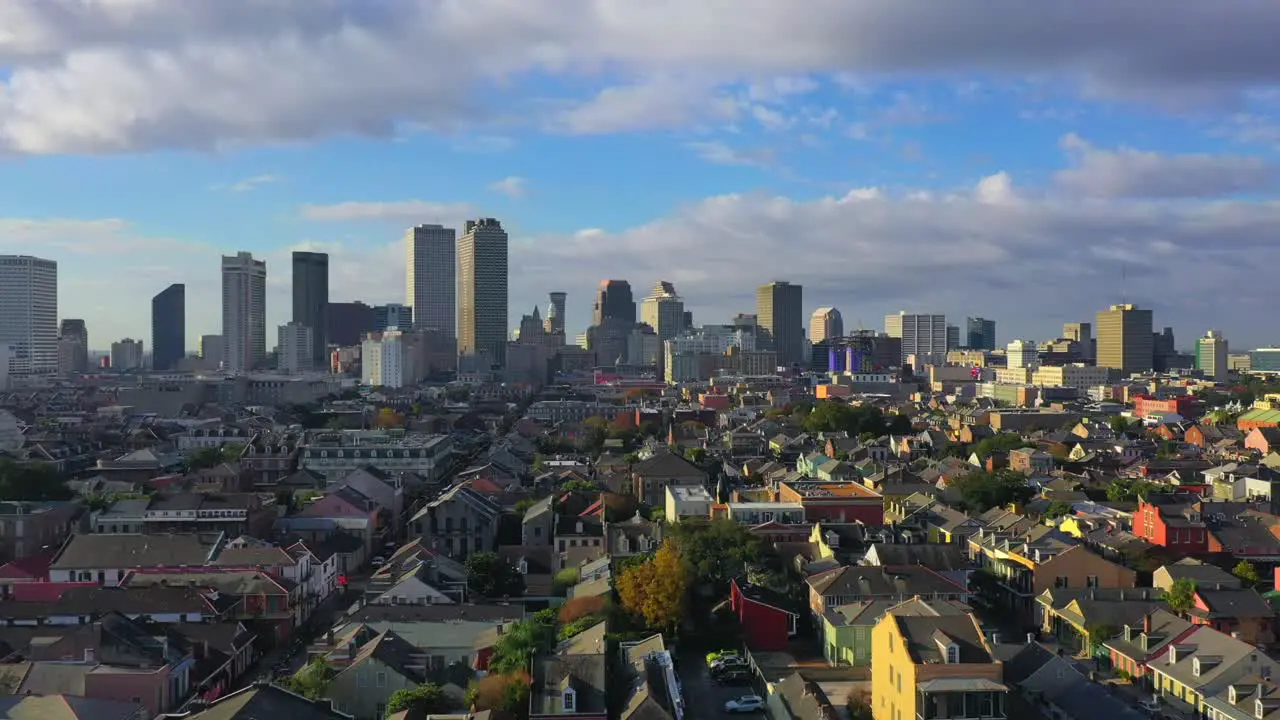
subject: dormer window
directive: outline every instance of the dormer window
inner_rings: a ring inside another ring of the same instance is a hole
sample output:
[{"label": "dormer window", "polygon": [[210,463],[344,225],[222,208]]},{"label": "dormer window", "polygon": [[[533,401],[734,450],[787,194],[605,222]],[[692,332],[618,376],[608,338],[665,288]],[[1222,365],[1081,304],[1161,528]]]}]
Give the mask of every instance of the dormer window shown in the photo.
[{"label": "dormer window", "polygon": [[1197,657],[1193,661],[1193,675],[1196,677],[1200,677],[1202,670],[1202,666],[1201,659]]},{"label": "dormer window", "polygon": [[517,563],[517,569],[520,574],[524,575],[528,575],[528,565],[526,560],[522,556]]},{"label": "dormer window", "polygon": [[1238,695],[1239,695],[1237,687],[1233,685],[1229,689],[1229,703],[1233,705],[1238,704],[1239,700]]},{"label": "dormer window", "polygon": [[1262,720],[1266,713],[1266,708],[1262,700],[1259,699],[1255,701],[1255,716],[1258,720]]},{"label": "dormer window", "polygon": [[562,698],[563,708],[564,712],[576,712],[576,691],[570,688],[563,691]]},{"label": "dormer window", "polygon": [[957,664],[960,662],[959,655],[959,647],[955,644],[949,644],[946,648],[946,662],[949,664]]}]

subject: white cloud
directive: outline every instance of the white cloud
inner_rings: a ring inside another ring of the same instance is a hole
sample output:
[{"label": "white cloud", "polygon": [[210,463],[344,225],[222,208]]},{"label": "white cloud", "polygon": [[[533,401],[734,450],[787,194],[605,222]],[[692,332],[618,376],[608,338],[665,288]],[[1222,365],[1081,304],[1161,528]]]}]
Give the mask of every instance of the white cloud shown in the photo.
[{"label": "white cloud", "polygon": [[774,153],[767,148],[745,149],[735,148],[720,142],[711,141],[688,143],[688,147],[696,153],[702,160],[714,164],[723,165],[762,166],[771,165],[775,159]]},{"label": "white cloud", "polygon": [[452,221],[475,214],[474,206],[464,203],[445,203],[417,200],[381,202],[350,201],[323,205],[312,204],[301,206],[299,213],[304,219],[315,221],[337,221],[341,222],[377,220],[416,223],[436,223],[448,220]]},{"label": "white cloud", "polygon": [[508,176],[508,177],[490,184],[488,187],[490,191],[502,194],[512,198],[521,198],[527,193],[527,180],[519,176]]},{"label": "white cloud", "polygon": [[226,186],[225,189],[231,192],[243,193],[252,191],[263,185],[280,182],[284,179],[281,176],[273,174],[259,174],[261,175],[252,176]]},{"label": "white cloud", "polygon": [[[465,2],[328,0],[7,0],[0,7],[0,87],[0,149],[18,153],[125,152],[158,147],[208,148],[354,134],[394,137],[400,128],[452,131],[527,121],[571,133],[619,132],[732,121],[742,109],[729,87],[747,85],[751,101],[767,103],[805,94],[819,78],[859,87],[904,75],[982,75],[996,80],[1034,76],[1074,80],[1084,93],[1167,104],[1232,101],[1280,82],[1280,14],[1267,2],[1204,3],[1199,0],[1166,0],[1157,11],[1111,0],[1032,4],[1023,0],[953,0],[942,4],[889,3],[872,0],[810,0],[802,13],[783,0],[609,2],[605,0],[469,0]],[[1000,16],[1000,23],[973,23],[974,17]]]},{"label": "white cloud", "polygon": [[1278,178],[1276,166],[1260,158],[1242,156],[1199,154],[1167,155],[1125,147],[1113,150],[1097,148],[1073,133],[1062,138],[1061,144],[1074,165],[1058,173],[1055,179],[1060,188],[1075,195],[1097,197],[1184,198],[1220,196],[1267,190],[1274,187]]}]

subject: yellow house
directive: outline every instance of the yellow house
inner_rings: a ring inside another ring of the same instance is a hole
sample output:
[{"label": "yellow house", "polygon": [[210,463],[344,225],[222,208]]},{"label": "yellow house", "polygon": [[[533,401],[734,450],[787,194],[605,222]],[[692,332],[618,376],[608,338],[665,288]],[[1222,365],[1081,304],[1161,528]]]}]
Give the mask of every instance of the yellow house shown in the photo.
[{"label": "yellow house", "polygon": [[874,720],[943,720],[962,717],[977,720],[1002,720],[1006,717],[1005,702],[1008,689],[1003,683],[1003,664],[994,659],[992,650],[972,615],[902,616],[889,614],[883,617],[872,631],[872,707]]}]

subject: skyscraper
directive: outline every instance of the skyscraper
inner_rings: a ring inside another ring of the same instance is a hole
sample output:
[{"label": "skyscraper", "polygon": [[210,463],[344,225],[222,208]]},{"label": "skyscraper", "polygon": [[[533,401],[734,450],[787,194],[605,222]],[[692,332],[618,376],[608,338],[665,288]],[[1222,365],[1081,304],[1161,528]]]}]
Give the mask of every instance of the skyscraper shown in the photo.
[{"label": "skyscraper", "polygon": [[222,256],[222,318],[225,368],[232,373],[246,373],[266,358],[265,297],[267,270],[265,261],[255,260],[251,253],[242,251],[235,256]]},{"label": "skyscraper", "polygon": [[547,334],[558,333],[562,336],[565,332],[567,293],[560,291],[556,291],[549,294],[550,301],[546,312],[544,329]]},{"label": "skyscraper", "polygon": [[325,367],[315,365],[313,329],[299,322],[294,321],[278,327],[277,340],[277,368],[280,372],[295,374]]},{"label": "skyscraper", "polygon": [[947,351],[947,325],[945,315],[939,314],[911,314],[901,310],[898,314],[886,315],[885,320],[885,331],[888,336],[901,339],[901,362],[905,363],[910,356],[917,355],[917,364],[935,362],[945,358]]},{"label": "skyscraper", "polygon": [[630,326],[636,323],[636,308],[631,287],[628,281],[612,279],[601,281],[593,308],[593,325],[602,325],[606,319],[615,319]]},{"label": "skyscraper", "polygon": [[160,373],[175,370],[186,355],[185,340],[185,284],[173,284],[152,298],[152,369]]},{"label": "skyscraper", "polygon": [[129,338],[125,338],[112,344],[110,350],[110,365],[112,369],[122,371],[140,369],[144,364],[144,346],[143,341]]},{"label": "skyscraper", "polygon": [[[455,229],[433,224],[424,224],[408,229],[405,234],[406,258],[406,304],[412,308],[413,330],[432,330],[447,333],[449,337],[457,337],[459,317],[457,308],[458,254],[461,248]],[[503,254],[503,288],[506,286],[505,248]]]},{"label": "skyscraper", "polygon": [[390,303],[385,305],[381,305],[373,307],[374,321],[373,332],[383,332],[389,329],[396,329],[406,332],[411,331],[413,326],[413,307],[397,303]]},{"label": "skyscraper", "polygon": [[1228,374],[1228,341],[1218,330],[1208,330],[1205,336],[1196,340],[1195,355],[1195,369],[1202,371],[1205,377],[1218,382],[1226,381]]},{"label": "skyscraper", "polygon": [[765,349],[774,349],[780,366],[805,362],[804,347],[803,295],[802,286],[783,281],[775,281],[758,287],[756,311],[759,329],[766,331],[769,344]]},{"label": "skyscraper", "polygon": [[292,257],[292,321],[309,328],[312,347],[310,351],[312,367],[321,368],[327,367],[329,284],[329,257],[327,253],[305,252],[293,252]]},{"label": "skyscraper", "polygon": [[996,325],[995,321],[977,317],[969,317],[966,321],[965,347],[976,350],[994,350],[996,346]]},{"label": "skyscraper", "polygon": [[1095,354],[1095,343],[1092,333],[1092,324],[1085,322],[1064,323],[1063,330],[1063,337],[1078,343],[1080,348],[1080,355],[1083,359],[1093,361]]},{"label": "skyscraper", "polygon": [[59,366],[57,285],[57,262],[28,256],[0,255],[0,346],[9,346],[9,369],[11,375],[56,374]]},{"label": "skyscraper", "polygon": [[64,374],[80,372],[85,372],[88,368],[88,334],[84,319],[63,319],[60,325],[58,341],[59,363],[59,373]]},{"label": "skyscraper", "polygon": [[684,329],[684,302],[676,292],[672,283],[667,281],[658,281],[649,295],[641,303],[641,321],[652,327],[660,342],[677,336]]},{"label": "skyscraper", "polygon": [[814,345],[830,339],[844,337],[844,329],[842,316],[839,310],[833,307],[824,307],[816,309],[810,319],[809,339]]},{"label": "skyscraper", "polygon": [[508,332],[508,236],[498,220],[492,217],[466,221],[464,232],[457,242],[458,276],[458,348],[460,353],[469,354],[487,353],[494,364],[501,365],[505,362],[505,350]]},{"label": "skyscraper", "polygon": [[1099,311],[1096,317],[1097,339],[1097,366],[1119,370],[1124,377],[1137,373],[1150,372],[1153,367],[1154,351],[1152,310],[1142,310],[1131,304],[1112,305],[1108,310]]}]

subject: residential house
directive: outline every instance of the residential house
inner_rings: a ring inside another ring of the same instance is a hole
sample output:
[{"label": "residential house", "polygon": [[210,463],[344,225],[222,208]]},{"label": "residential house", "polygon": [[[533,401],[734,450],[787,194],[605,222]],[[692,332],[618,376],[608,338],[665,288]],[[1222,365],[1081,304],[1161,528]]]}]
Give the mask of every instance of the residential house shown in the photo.
[{"label": "residential house", "polygon": [[758,502],[732,502],[713,506],[712,517],[725,517],[737,523],[754,526],[775,523],[790,525],[804,524],[806,520],[804,507],[798,503]]},{"label": "residential house", "polygon": [[815,619],[820,619],[828,609],[856,602],[883,600],[900,602],[916,596],[964,602],[968,600],[969,591],[942,576],[930,568],[916,565],[887,567],[843,566],[807,577],[810,610]]},{"label": "residential house", "polygon": [[674,662],[661,634],[655,634],[643,640],[620,643],[622,662],[627,677],[628,694],[618,720],[677,720],[685,716],[685,704],[675,670]]},{"label": "residential house", "polygon": [[1206,626],[1199,626],[1162,648],[1160,656],[1147,663],[1154,691],[1175,709],[1188,712],[1205,713],[1205,700],[1222,692],[1234,683],[1256,677],[1273,677],[1277,674],[1278,664],[1255,646]]},{"label": "residential house", "polygon": [[[426,656],[425,663],[429,679],[442,679],[453,666],[482,669],[477,663],[485,648],[490,648],[502,631],[523,618],[523,609],[520,604],[502,605],[471,604],[435,605],[404,605],[366,604],[344,618],[341,624],[333,628],[335,640],[345,636],[357,627],[364,627],[374,635],[390,629]],[[312,650],[313,654],[324,646]]]},{"label": "residential house", "polygon": [[821,687],[817,683],[809,681],[798,671],[773,684],[771,693],[766,700],[769,716],[778,720],[833,720],[840,716]]},{"label": "residential house", "polygon": [[78,526],[77,518],[85,511],[79,504],[70,502],[0,502],[0,562],[6,562],[39,554],[44,548],[57,548]]},{"label": "residential house", "polygon": [[731,580],[730,607],[738,618],[747,647],[755,651],[782,651],[786,649],[790,638],[796,635],[799,612],[791,600],[779,592],[735,578]]},{"label": "residential house", "polygon": [[1187,493],[1153,493],[1141,500],[1133,521],[1133,531],[1135,535],[1155,545],[1168,548],[1182,554],[1205,554],[1209,553],[1210,535],[1207,523],[1202,516],[1197,497]]},{"label": "residential house", "polygon": [[1262,455],[1266,455],[1274,451],[1280,450],[1280,428],[1274,427],[1255,427],[1246,434],[1243,445],[1246,449],[1256,451]]},{"label": "residential house", "polygon": [[205,588],[238,600],[227,617],[239,621],[251,621],[270,628],[274,640],[278,642],[290,637],[298,625],[305,620],[305,607],[301,600],[301,592],[297,584],[261,570],[253,569],[196,567],[186,568],[175,567],[167,569],[141,568],[130,571],[121,581],[120,587],[145,589],[186,584],[190,587]]},{"label": "residential house", "polygon": [[1238,589],[1242,587],[1241,580],[1227,571],[1198,559],[1188,557],[1158,568],[1153,574],[1153,586],[1168,591],[1177,580],[1191,580],[1200,589]]},{"label": "residential house", "polygon": [[1149,666],[1159,658],[1169,646],[1180,641],[1196,629],[1192,623],[1166,610],[1154,610],[1141,618],[1140,622],[1123,625],[1121,634],[1102,643],[1108,652],[1111,664],[1117,671],[1126,673],[1138,685],[1146,690],[1153,689],[1152,678]]},{"label": "residential house", "polygon": [[1050,588],[1036,598],[1042,617],[1040,628],[1043,632],[1055,638],[1062,649],[1072,651],[1098,651],[1109,637],[1107,630],[1140,623],[1142,618],[1152,612],[1166,607],[1163,598],[1163,591],[1152,588],[1121,588],[1117,589],[1093,588],[1084,589]]},{"label": "residential house", "polygon": [[125,701],[91,699],[67,694],[53,694],[44,696],[29,695],[0,697],[0,716],[11,718],[38,718],[44,720],[151,720],[145,707],[139,704]]},{"label": "residential house", "polygon": [[777,501],[781,503],[795,503],[804,507],[804,515],[810,522],[821,521],[844,523],[859,522],[869,526],[878,526],[884,523],[884,499],[881,495],[861,484],[854,482],[794,481],[778,484]]},{"label": "residential house", "polygon": [[459,483],[452,486],[417,512],[410,521],[411,532],[422,538],[428,547],[449,557],[464,559],[471,553],[493,549],[501,508],[493,501],[464,484]]},{"label": "residential house", "polygon": [[290,432],[282,433],[261,432],[254,435],[245,445],[238,458],[240,473],[249,486],[264,489],[271,489],[282,479],[292,474],[297,468],[302,438],[299,434]]},{"label": "residential house", "polygon": [[1005,718],[1007,687],[1003,682],[1003,664],[993,656],[992,649],[972,615],[911,616],[885,615],[873,630],[872,679],[872,713],[875,720],[947,720],[953,718]]},{"label": "residential house", "polygon": [[556,523],[556,514],[553,507],[555,498],[553,494],[538,501],[529,506],[522,519],[521,528],[522,545],[527,547],[548,546],[554,544],[554,534]]},{"label": "residential house", "polygon": [[650,457],[635,464],[631,470],[633,493],[639,500],[655,507],[665,506],[665,489],[670,486],[705,486],[707,482],[707,474],[692,463],[666,450],[659,450]]},{"label": "residential house", "polygon": [[704,520],[710,517],[711,508],[716,500],[706,488],[701,486],[689,486],[674,485],[665,487],[665,521],[675,523],[690,519]]},{"label": "residential house", "polygon": [[202,566],[216,558],[226,540],[222,534],[185,534],[161,535],[123,534],[95,534],[91,535],[72,535],[60,549],[50,565],[49,576],[51,582],[93,582],[106,587],[116,586],[133,569],[143,567],[157,567]]},{"label": "residential house", "polygon": [[330,699],[311,700],[269,682],[255,682],[238,690],[218,698],[210,703],[193,703],[186,712],[166,716],[171,720],[258,720],[262,718],[288,718],[292,720],[353,720],[353,716],[333,709]]},{"label": "residential house", "polygon": [[970,575],[975,567],[961,546],[949,543],[873,543],[859,562],[860,565],[877,566],[896,566],[919,565],[927,566],[944,577],[962,587],[968,588]]},{"label": "residential house", "polygon": [[404,524],[405,507],[403,482],[400,476],[380,470],[372,466],[366,466],[355,470],[345,476],[337,483],[337,487],[349,487],[372,500],[389,513],[391,530],[398,536]]},{"label": "residential house", "polygon": [[1008,455],[1009,469],[1037,477],[1049,476],[1054,471],[1054,457],[1048,453],[1036,448],[1023,448],[1011,450]]},{"label": "residential house", "polygon": [[1014,687],[1028,704],[1042,708],[1045,716],[1065,720],[1092,720],[1097,717],[1112,720],[1148,720],[1148,714],[1131,706],[1118,694],[1101,684],[1090,681],[1073,662],[1062,656],[1051,652],[1037,642],[1024,645],[1016,654],[1004,661],[1005,682]]},{"label": "residential house", "polygon": [[657,549],[663,539],[663,523],[645,520],[638,511],[633,517],[620,522],[604,524],[604,556],[615,558],[624,558],[636,555],[642,555]]},{"label": "residential house", "polygon": [[385,630],[360,645],[352,638],[346,662],[339,668],[326,690],[326,694],[333,702],[336,709],[349,714],[358,720],[382,720],[386,715],[387,705],[391,695],[399,690],[413,689],[426,681],[426,655],[392,630]]},{"label": "residential house", "polygon": [[883,616],[889,613],[904,615],[970,615],[973,609],[965,603],[949,600],[926,600],[916,597],[904,601],[892,600],[868,600],[841,605],[828,609],[822,618],[825,660],[832,665],[870,666],[872,658],[872,632]]},{"label": "residential house", "polygon": [[533,675],[529,695],[529,720],[550,720],[554,718],[574,718],[580,720],[608,720],[607,703],[606,670],[608,666],[605,637],[605,622],[601,623],[563,642],[552,653],[535,657],[533,661]]},{"label": "residential house", "polygon": [[1257,591],[1251,588],[1217,589],[1197,587],[1194,598],[1194,605],[1187,614],[1194,625],[1204,625],[1257,646],[1269,646],[1275,642],[1275,612]]}]

